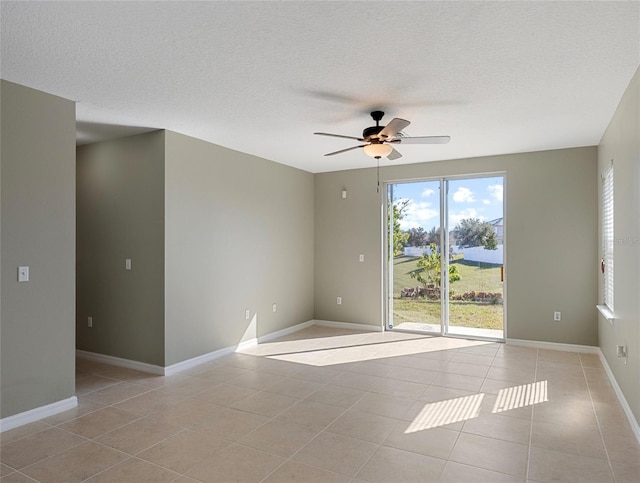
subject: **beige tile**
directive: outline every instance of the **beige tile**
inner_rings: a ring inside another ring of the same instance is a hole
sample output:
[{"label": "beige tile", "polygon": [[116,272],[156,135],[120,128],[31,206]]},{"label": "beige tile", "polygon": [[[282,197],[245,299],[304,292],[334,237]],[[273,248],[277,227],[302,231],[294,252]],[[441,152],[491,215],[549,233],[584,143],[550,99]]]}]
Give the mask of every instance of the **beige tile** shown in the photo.
[{"label": "beige tile", "polygon": [[37,421],[32,423],[26,424],[10,430],[0,433],[0,445],[3,445],[12,442],[30,435],[38,433],[52,428],[50,424],[46,424],[42,421]]},{"label": "beige tile", "polygon": [[127,458],[124,454],[93,442],[88,442],[47,459],[39,462],[23,470],[25,474],[43,483],[80,482]]},{"label": "beige tile", "polygon": [[366,394],[366,392],[354,389],[329,384],[319,388],[305,399],[320,403],[327,404],[344,408],[348,408],[352,406]]},{"label": "beige tile", "polygon": [[182,396],[189,397],[202,393],[215,386],[215,382],[196,377],[184,376],[181,380],[165,384],[160,388],[162,391]]},{"label": "beige tile", "polygon": [[96,402],[107,405],[112,405],[139,395],[149,391],[149,388],[127,382],[122,382],[97,391],[95,391],[86,395],[87,398]]},{"label": "beige tile", "polygon": [[598,427],[594,425],[551,423],[539,422],[535,421],[532,426],[531,444],[536,447],[600,459],[607,459],[603,441]]},{"label": "beige tile", "polygon": [[120,380],[105,377],[94,374],[87,375],[76,378],[76,396],[87,394],[91,392],[106,388],[106,387],[120,383]]},{"label": "beige tile", "polygon": [[413,400],[384,395],[385,394],[368,393],[361,398],[359,402],[354,405],[353,409],[364,412],[397,419],[402,418],[414,404]]},{"label": "beige tile", "polygon": [[113,379],[117,379],[123,381],[133,381],[149,379],[152,379],[157,376],[155,375],[143,372],[128,368],[108,365],[105,369],[96,372],[101,376]]},{"label": "beige tile", "polygon": [[331,381],[330,385],[348,388],[367,392],[373,390],[376,386],[384,381],[384,378],[373,376],[350,373],[344,373]]},{"label": "beige tile", "polygon": [[624,464],[613,461],[612,464],[613,470],[615,477],[617,483],[636,483],[640,481],[640,462],[637,464]]},{"label": "beige tile", "polygon": [[451,359],[452,362],[456,362],[477,365],[487,366],[491,366],[495,359],[495,355],[487,355],[477,354],[466,352],[456,352]]},{"label": "beige tile", "polygon": [[262,372],[252,371],[246,371],[243,373],[233,378],[233,384],[258,390],[263,391],[268,389],[278,383],[287,380],[282,376]]},{"label": "beige tile", "polygon": [[324,367],[304,366],[296,365],[298,366],[295,373],[293,373],[291,377],[303,380],[325,384],[339,376],[341,372],[333,369]]},{"label": "beige tile", "polygon": [[422,384],[406,381],[394,379],[386,379],[379,384],[373,391],[373,392],[390,396],[407,399],[416,400],[420,398],[420,397],[428,387],[426,384]]},{"label": "beige tile", "polygon": [[433,371],[414,368],[405,368],[402,370],[396,371],[392,376],[394,379],[421,384],[429,385],[435,383],[440,373]]},{"label": "beige tile", "polygon": [[222,482],[220,483],[259,481],[265,478],[286,461],[285,459],[265,452],[237,445],[231,445],[189,471],[187,475],[207,483]]},{"label": "beige tile", "polygon": [[126,453],[133,455],[181,431],[180,427],[168,424],[152,417],[148,417],[133,422],[103,435],[96,440],[107,446],[112,447]]},{"label": "beige tile", "polygon": [[531,421],[533,417],[533,408],[538,404],[533,404],[529,405],[525,404],[521,406],[515,402],[514,407],[505,406],[505,400],[502,398],[498,398],[497,394],[485,393],[480,409],[484,413],[498,414],[502,416],[524,419],[528,421]]},{"label": "beige tile", "polygon": [[614,481],[609,464],[604,460],[586,457],[550,450],[534,447],[532,447],[530,452],[529,473],[529,478],[539,482],[556,481],[569,481],[578,483],[608,483]]},{"label": "beige tile", "polygon": [[302,482],[307,483],[348,483],[350,478],[339,474],[318,468],[313,467],[296,461],[288,461],[269,476],[264,482],[267,483],[298,483]]},{"label": "beige tile", "polygon": [[114,407],[133,413],[140,416],[146,416],[172,407],[185,400],[184,396],[164,392],[160,390],[154,389],[143,394],[136,396],[114,405]]},{"label": "beige tile", "polygon": [[325,431],[380,444],[391,432],[397,423],[397,420],[381,416],[354,410],[349,410],[328,427]]},{"label": "beige tile", "polygon": [[205,400],[221,406],[229,407],[234,403],[257,394],[258,390],[227,383],[221,383],[208,390],[196,396],[199,399]]},{"label": "beige tile", "polygon": [[483,483],[522,483],[523,479],[509,475],[475,467],[449,461],[446,465],[439,482],[444,483],[460,483],[464,482]]},{"label": "beige tile", "polygon": [[148,483],[165,483],[173,482],[179,475],[168,470],[136,458],[132,458],[111,468],[106,471],[87,480],[87,482],[96,483],[139,483],[143,482]]},{"label": "beige tile", "polygon": [[468,396],[475,394],[477,392],[460,389],[438,386],[428,386],[419,399],[425,402],[436,402]]},{"label": "beige tile", "polygon": [[53,456],[82,443],[86,440],[75,435],[57,428],[52,428],[22,438],[1,446],[0,457],[1,462],[16,469],[20,469],[43,459]]},{"label": "beige tile", "polygon": [[167,423],[179,426],[188,427],[205,418],[215,414],[224,408],[209,402],[196,399],[187,399],[169,408],[153,414],[154,417]]},{"label": "beige tile", "polygon": [[0,477],[0,482],[5,483],[32,483],[37,481],[19,472],[14,472],[10,474],[1,478]]},{"label": "beige tile", "polygon": [[169,469],[179,473],[184,473],[216,453],[230,445],[230,443],[218,437],[194,431],[186,430],[157,444],[137,455],[140,458]]},{"label": "beige tile", "polygon": [[457,374],[478,377],[485,378],[490,368],[488,365],[457,362],[452,360],[445,365],[443,372],[451,374]]},{"label": "beige tile", "polygon": [[452,461],[524,478],[527,466],[528,446],[524,445],[466,433],[462,433],[459,438],[449,458]]},{"label": "beige tile", "polygon": [[[475,399],[464,399],[469,397],[465,395],[463,399],[457,398],[450,400],[438,401],[433,403],[429,403],[422,401],[416,401],[408,411],[403,415],[402,420],[410,422],[420,429],[425,429],[428,427],[441,427],[452,430],[461,431],[465,421],[479,414],[479,409],[475,408]],[[475,394],[470,397],[480,397]]]},{"label": "beige tile", "polygon": [[77,398],[78,400],[78,406],[69,410],[53,415],[42,420],[44,422],[54,425],[58,425],[96,411],[105,408],[105,405],[91,400],[84,396],[81,396]]},{"label": "beige tile", "polygon": [[622,464],[633,465],[640,462],[640,446],[630,429],[620,429],[617,431],[604,431],[603,434],[604,441],[610,460]]},{"label": "beige tile", "polygon": [[576,365],[581,365],[580,354],[576,352],[570,352],[554,350],[538,349],[538,362],[547,362],[567,364]]},{"label": "beige tile", "polygon": [[131,413],[110,407],[107,407],[67,422],[59,426],[62,429],[89,438],[93,438],[124,425],[138,418],[138,416]]},{"label": "beige tile", "polygon": [[321,384],[313,382],[290,378],[276,383],[268,387],[267,391],[298,399],[302,399],[308,396],[321,386]]},{"label": "beige tile", "polygon": [[16,471],[12,468],[2,463],[0,463],[0,477],[6,476],[12,473]]},{"label": "beige tile", "polygon": [[521,367],[513,365],[508,365],[504,367],[493,365],[495,366],[490,367],[486,375],[487,378],[500,381],[506,381],[514,385],[519,385],[534,382],[536,373],[535,366],[527,367]]},{"label": "beige tile", "polygon": [[391,481],[402,482],[437,482],[443,471],[446,462],[443,460],[407,451],[381,446],[358,473],[357,477],[370,482],[386,483]]},{"label": "beige tile", "polygon": [[220,411],[201,419],[194,424],[192,429],[210,434],[229,441],[235,441],[247,433],[268,421],[268,417],[229,408]]},{"label": "beige tile", "polygon": [[471,376],[455,374],[439,374],[434,381],[433,384],[437,386],[447,387],[456,389],[460,389],[473,392],[478,392],[483,384],[484,379],[480,377]]},{"label": "beige tile", "polygon": [[303,400],[298,403],[277,416],[276,420],[295,423],[308,426],[314,429],[321,430],[325,428],[346,412],[345,409],[340,407],[315,402],[308,400]]},{"label": "beige tile", "polygon": [[383,441],[384,446],[392,447],[398,449],[410,451],[443,459],[447,459],[459,436],[460,432],[447,429],[439,428],[435,428],[413,431],[408,423],[402,422],[397,424],[387,438]]},{"label": "beige tile", "polygon": [[232,408],[257,414],[272,417],[284,411],[300,400],[289,397],[273,393],[265,392],[260,392],[253,396],[241,400],[231,405]]},{"label": "beige tile", "polygon": [[295,455],[293,459],[310,465],[319,467],[345,475],[353,476],[371,456],[374,452],[377,446],[375,444],[336,434],[328,433],[321,433]]},{"label": "beige tile", "polygon": [[318,431],[307,426],[294,423],[276,420],[272,420],[242,437],[238,442],[244,445],[285,457],[289,457],[318,434]]},{"label": "beige tile", "polygon": [[531,422],[529,420],[510,417],[499,414],[490,414],[481,412],[480,416],[469,420],[465,422],[462,431],[465,433],[469,433],[512,442],[524,444],[528,445],[529,443]]}]

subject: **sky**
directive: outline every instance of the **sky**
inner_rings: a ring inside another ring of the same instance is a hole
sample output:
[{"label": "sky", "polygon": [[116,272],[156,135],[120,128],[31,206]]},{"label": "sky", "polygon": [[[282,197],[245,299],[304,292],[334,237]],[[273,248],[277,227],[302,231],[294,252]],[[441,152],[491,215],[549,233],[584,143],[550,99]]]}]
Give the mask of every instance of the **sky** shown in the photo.
[{"label": "sky", "polygon": [[[503,177],[499,176],[492,177],[448,180],[449,192],[448,196],[449,208],[449,228],[453,229],[462,218],[478,218],[484,221],[489,221],[503,216]],[[410,203],[405,211],[405,215],[400,224],[403,230],[421,226],[426,230],[439,226],[440,221],[439,216],[440,203],[439,196],[439,180],[394,184],[394,200],[411,199]]]}]

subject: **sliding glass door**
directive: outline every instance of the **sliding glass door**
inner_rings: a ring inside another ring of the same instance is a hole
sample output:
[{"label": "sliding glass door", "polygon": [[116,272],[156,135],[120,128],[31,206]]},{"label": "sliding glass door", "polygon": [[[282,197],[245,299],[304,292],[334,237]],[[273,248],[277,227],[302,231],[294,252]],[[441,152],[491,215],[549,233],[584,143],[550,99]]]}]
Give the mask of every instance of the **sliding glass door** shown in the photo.
[{"label": "sliding glass door", "polygon": [[447,335],[499,339],[504,339],[504,177],[500,175],[478,177],[448,178],[388,184],[387,189],[387,309],[387,328],[397,330],[408,330]]}]

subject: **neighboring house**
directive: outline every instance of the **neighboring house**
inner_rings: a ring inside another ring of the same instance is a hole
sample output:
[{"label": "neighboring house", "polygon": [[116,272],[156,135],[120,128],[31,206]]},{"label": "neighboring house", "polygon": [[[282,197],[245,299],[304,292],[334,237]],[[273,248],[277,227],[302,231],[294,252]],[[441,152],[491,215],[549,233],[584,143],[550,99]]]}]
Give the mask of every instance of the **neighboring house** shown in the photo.
[{"label": "neighboring house", "polygon": [[503,217],[502,217],[495,219],[488,222],[494,227],[495,234],[496,233],[498,244],[503,244],[504,232],[504,226]]}]

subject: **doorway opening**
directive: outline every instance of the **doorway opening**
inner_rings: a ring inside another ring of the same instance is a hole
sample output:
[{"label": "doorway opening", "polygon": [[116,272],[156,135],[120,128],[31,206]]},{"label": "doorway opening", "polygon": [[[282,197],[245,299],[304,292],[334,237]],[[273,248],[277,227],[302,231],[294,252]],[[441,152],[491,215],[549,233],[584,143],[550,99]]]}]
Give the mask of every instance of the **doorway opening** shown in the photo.
[{"label": "doorway opening", "polygon": [[505,335],[505,259],[504,174],[493,174],[470,177],[454,177],[386,184],[387,231],[385,252],[387,257],[386,296],[386,330],[407,330],[434,334],[504,341]]}]

